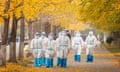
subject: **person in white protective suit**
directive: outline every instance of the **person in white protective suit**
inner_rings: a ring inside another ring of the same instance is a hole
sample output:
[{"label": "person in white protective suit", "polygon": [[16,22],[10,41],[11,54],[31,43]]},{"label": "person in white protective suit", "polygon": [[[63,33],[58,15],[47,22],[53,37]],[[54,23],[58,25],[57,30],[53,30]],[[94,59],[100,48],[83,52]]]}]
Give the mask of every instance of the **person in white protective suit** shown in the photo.
[{"label": "person in white protective suit", "polygon": [[74,56],[74,60],[80,62],[81,60],[81,56],[82,48],[84,43],[82,37],[80,36],[80,32],[77,32],[73,38],[72,41],[72,46],[74,50],[75,54]]},{"label": "person in white protective suit", "polygon": [[89,62],[93,62],[93,51],[96,45],[97,38],[94,36],[93,31],[90,31],[88,36],[87,37],[85,41],[87,46],[86,50],[87,60],[85,61]]},{"label": "person in white protective suit", "polygon": [[39,39],[42,50],[40,56],[40,60],[39,58],[41,66],[44,66],[45,64],[46,59],[45,58],[45,53],[48,47],[48,37],[47,39],[46,34],[47,33],[43,32],[42,31],[41,36]]},{"label": "person in white protective suit", "polygon": [[55,44],[55,40],[53,38],[53,34],[51,32],[48,37],[49,38],[48,43],[48,47],[46,51],[45,58],[46,56],[46,66],[47,68],[52,67],[53,67],[53,58],[55,53],[55,49],[56,45]]},{"label": "person in white protective suit", "polygon": [[60,67],[67,67],[67,61],[68,51],[70,47],[70,40],[68,36],[67,37],[65,30],[64,32],[63,30],[62,35],[59,41],[60,55]]},{"label": "person in white protective suit", "polygon": [[32,47],[34,59],[34,65],[35,67],[39,67],[40,65],[39,57],[40,53],[41,48],[40,50],[39,37],[39,33],[37,31],[34,36],[35,36],[32,40],[30,46],[31,49]]},{"label": "person in white protective suit", "polygon": [[62,36],[62,32],[59,32],[58,37],[56,40],[56,48],[57,60],[57,66],[61,65],[60,64],[60,40]]}]

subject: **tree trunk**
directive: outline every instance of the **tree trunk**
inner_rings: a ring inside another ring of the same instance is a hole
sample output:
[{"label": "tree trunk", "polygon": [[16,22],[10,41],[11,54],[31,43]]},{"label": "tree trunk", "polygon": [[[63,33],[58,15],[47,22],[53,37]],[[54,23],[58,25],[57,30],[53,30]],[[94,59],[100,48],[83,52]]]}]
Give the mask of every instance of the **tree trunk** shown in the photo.
[{"label": "tree trunk", "polygon": [[37,32],[37,25],[35,21],[32,25],[32,39],[34,36],[35,32]]},{"label": "tree trunk", "polygon": [[28,25],[28,30],[29,40],[33,39],[32,38],[32,32],[33,34],[32,29],[32,22],[33,21],[29,20]]},{"label": "tree trunk", "polygon": [[[10,16],[6,17],[3,18],[4,22],[4,30],[2,34],[2,41],[1,46],[0,53],[1,57],[0,55],[1,58],[1,60],[0,58],[1,62],[0,66],[6,66],[6,47],[8,38],[8,34],[9,22]],[[5,15],[8,11],[10,6],[10,1],[12,0],[6,0],[5,5],[4,13]]]},{"label": "tree trunk", "polygon": [[11,37],[10,46],[10,57],[9,62],[17,62],[16,57],[16,37],[17,25],[17,19],[14,13],[13,12],[13,16],[12,27]]},{"label": "tree trunk", "polygon": [[25,28],[24,15],[22,11],[21,13],[21,18],[22,16],[20,23],[21,21],[20,32],[20,40],[19,51],[19,55],[18,60],[23,60],[24,54],[24,26]]},{"label": "tree trunk", "polygon": [[0,66],[5,66],[6,64],[6,47],[8,38],[8,34],[9,22],[10,17],[6,18],[4,20],[4,30],[2,36],[1,49],[0,48],[1,53],[0,51],[1,55],[0,53],[1,57],[1,60],[2,64],[1,62]]},{"label": "tree trunk", "polygon": [[39,27],[38,31],[40,34],[41,30],[41,20],[38,20],[38,29]]},{"label": "tree trunk", "polygon": [[45,25],[44,26],[47,37],[51,31],[51,24],[50,26],[49,22],[44,23]]}]

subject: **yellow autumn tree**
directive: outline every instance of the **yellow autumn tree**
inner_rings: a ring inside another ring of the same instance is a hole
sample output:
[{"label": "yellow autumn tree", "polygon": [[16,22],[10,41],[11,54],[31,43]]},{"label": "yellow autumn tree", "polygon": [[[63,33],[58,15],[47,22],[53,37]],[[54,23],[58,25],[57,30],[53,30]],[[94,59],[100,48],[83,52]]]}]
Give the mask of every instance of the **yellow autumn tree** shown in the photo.
[{"label": "yellow autumn tree", "polygon": [[80,12],[81,20],[89,22],[90,24],[91,25],[96,28],[100,30],[108,31],[112,32],[110,31],[118,31],[120,28],[120,19],[119,21],[120,17],[120,4],[119,6],[120,1],[118,0],[98,0],[100,1],[95,0],[89,1],[91,0],[83,0],[85,1],[81,1],[80,8]]},{"label": "yellow autumn tree", "polygon": [[[2,63],[2,65],[6,65],[6,48],[8,37],[9,23],[10,25],[9,21],[10,23],[10,19],[12,19],[13,22],[11,24],[12,24],[12,29],[11,38],[11,42],[15,43],[11,45],[13,45],[14,46],[10,48],[13,48],[10,50],[13,50],[13,53],[10,53],[13,55],[9,55],[15,57],[15,50],[14,52],[15,48],[16,32],[17,22],[18,21],[20,17],[19,18],[20,14],[19,16],[21,9],[20,7],[22,7],[23,1],[24,0],[19,1],[21,0],[2,0],[4,1],[0,0],[0,5],[1,3],[0,10],[0,22],[3,23],[4,27],[3,30],[4,28],[2,35],[2,40],[1,51],[2,59],[1,57]],[[11,60],[12,58],[15,62],[15,58],[14,60],[11,56]]]}]

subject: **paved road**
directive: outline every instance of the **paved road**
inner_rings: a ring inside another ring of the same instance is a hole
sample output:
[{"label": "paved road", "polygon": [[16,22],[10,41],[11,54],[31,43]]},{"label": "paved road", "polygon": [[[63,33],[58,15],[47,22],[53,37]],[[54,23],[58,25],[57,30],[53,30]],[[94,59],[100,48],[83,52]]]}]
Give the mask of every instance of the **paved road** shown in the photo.
[{"label": "paved road", "polygon": [[[85,49],[83,49],[81,62],[74,62],[73,58],[74,54],[73,50],[72,52],[71,50],[70,53],[68,57],[68,67],[66,68],[61,68],[56,66],[56,60],[55,58],[55,63],[53,64],[55,64],[54,68],[46,69],[50,72],[120,72],[120,66],[118,66],[118,63],[120,65],[120,62],[118,62],[118,59],[120,59],[119,55],[118,57],[113,56],[111,53],[110,53],[104,48],[97,47],[95,50],[94,55],[94,62],[90,63],[87,63],[86,60]],[[45,69],[47,68],[43,67],[40,69],[45,68]]]},{"label": "paved road", "polygon": [[94,52],[94,62],[91,63],[87,63],[86,60],[85,50],[84,48],[82,54],[82,58],[81,62],[74,62],[73,57],[73,51],[71,51],[69,56],[67,57],[69,58],[68,61],[68,69],[69,67],[72,68],[72,67],[80,69],[80,71],[91,72],[120,72],[120,67],[118,66],[118,62],[120,64],[118,61],[119,58],[120,60],[120,57],[116,57],[111,54],[104,48],[97,47]]},{"label": "paved road", "polygon": [[[82,57],[81,62],[74,62],[74,59],[73,61],[74,53],[72,49],[70,52],[68,58],[68,67],[66,68],[61,68],[56,66],[56,58],[54,61],[54,68],[47,69],[47,68],[43,67],[41,68],[43,69],[39,68],[42,70],[42,69],[47,70],[46,69],[49,71],[47,72],[120,72],[120,56],[116,56],[118,57],[112,55],[111,53],[106,50],[106,48],[102,48],[99,47],[95,48],[94,55],[94,62],[90,63],[87,63],[86,61],[86,57],[85,52],[86,52],[84,48],[82,52]],[[34,65],[29,65],[32,66]]]}]

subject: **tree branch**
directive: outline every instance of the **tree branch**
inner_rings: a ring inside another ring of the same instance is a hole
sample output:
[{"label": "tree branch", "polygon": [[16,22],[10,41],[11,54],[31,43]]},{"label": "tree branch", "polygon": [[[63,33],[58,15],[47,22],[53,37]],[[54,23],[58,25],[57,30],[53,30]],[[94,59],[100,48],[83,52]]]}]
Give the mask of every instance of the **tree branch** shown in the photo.
[{"label": "tree branch", "polygon": [[9,9],[10,5],[10,1],[12,0],[8,0],[7,2],[6,0],[5,6],[4,13],[7,13]]},{"label": "tree branch", "polygon": [[16,20],[18,21],[24,17],[20,17]]},{"label": "tree branch", "polygon": [[0,17],[4,18],[4,16],[0,15]]},{"label": "tree branch", "polygon": [[19,8],[17,7],[23,6],[24,2],[24,0],[22,0],[19,4],[14,7],[17,8]]},{"label": "tree branch", "polygon": [[28,23],[32,23],[37,21],[39,20],[30,20],[32,19],[28,20],[26,19],[24,20]]},{"label": "tree branch", "polygon": [[8,11],[10,12],[15,10],[15,9],[20,7],[23,6],[24,2],[24,0],[22,0],[19,4],[14,7],[15,8]]},{"label": "tree branch", "polygon": [[3,15],[0,15],[0,17],[2,17],[4,19],[8,18],[7,17]]}]

